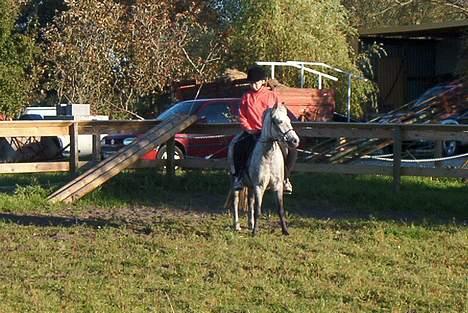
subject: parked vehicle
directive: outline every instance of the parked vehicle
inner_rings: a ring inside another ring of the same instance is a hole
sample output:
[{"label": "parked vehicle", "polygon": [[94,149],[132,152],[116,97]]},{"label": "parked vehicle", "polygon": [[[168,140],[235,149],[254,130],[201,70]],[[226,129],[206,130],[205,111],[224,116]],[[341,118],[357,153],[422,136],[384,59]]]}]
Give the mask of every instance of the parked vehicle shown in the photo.
[{"label": "parked vehicle", "polygon": [[[468,142],[453,141],[443,141],[443,149],[444,155],[448,156],[452,156],[458,154],[461,150],[467,148],[464,146],[468,145]],[[441,121],[441,124],[446,125],[455,125],[468,124],[468,109],[460,113],[452,115]]]},{"label": "parked vehicle", "polygon": [[[222,123],[238,123],[238,118],[240,102],[240,98],[218,98],[214,99],[209,99],[189,100],[178,102],[156,118],[157,121],[163,121],[172,117],[176,114],[196,114],[199,118],[199,123],[211,124]],[[178,133],[175,137],[175,159],[182,159],[188,157],[215,158],[226,158],[227,154],[228,146],[233,137],[232,135],[214,134]],[[138,134],[124,134],[122,135],[109,135],[104,137],[101,142],[102,157],[105,158],[115,154],[118,150],[134,141],[138,136]],[[145,160],[167,159],[166,145],[162,145],[145,154],[141,159]],[[297,121],[297,118],[289,111],[289,116],[292,121]]]},{"label": "parked vehicle", "polygon": [[[222,98],[218,99],[207,99],[180,101],[161,114],[155,120],[160,121],[166,120],[177,114],[196,114],[199,118],[199,123],[204,123],[208,124],[217,123],[234,123],[238,122],[238,114],[240,102],[240,98]],[[181,159],[187,157],[220,158],[225,158],[227,154],[227,147],[233,136],[219,135],[195,134],[180,133],[175,135],[175,159]],[[102,157],[106,158],[114,154],[123,147],[133,142],[138,135],[136,134],[125,134],[123,135],[108,135],[103,138],[101,144]],[[148,160],[163,159],[167,158],[166,146],[162,145],[144,155],[142,159]]]}]

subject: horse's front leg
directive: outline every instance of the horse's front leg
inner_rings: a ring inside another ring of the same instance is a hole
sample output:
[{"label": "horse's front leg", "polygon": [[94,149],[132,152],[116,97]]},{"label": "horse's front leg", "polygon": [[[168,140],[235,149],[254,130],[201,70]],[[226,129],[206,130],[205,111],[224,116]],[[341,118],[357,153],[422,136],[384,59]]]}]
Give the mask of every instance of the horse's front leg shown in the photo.
[{"label": "horse's front leg", "polygon": [[253,191],[254,195],[254,226],[251,234],[255,236],[258,231],[259,225],[259,221],[261,213],[261,209],[262,201],[264,190],[260,189],[262,188],[258,186],[253,188],[255,189]]},{"label": "horse's front leg", "polygon": [[233,203],[232,207],[233,225],[234,230],[238,231],[242,230],[241,229],[239,221],[239,193],[241,192],[234,190],[232,190],[233,194]]},{"label": "horse's front leg", "polygon": [[280,219],[280,223],[282,230],[283,235],[289,235],[288,229],[286,223],[284,206],[283,199],[283,191],[281,190],[276,190],[275,192],[275,196],[278,213]]}]

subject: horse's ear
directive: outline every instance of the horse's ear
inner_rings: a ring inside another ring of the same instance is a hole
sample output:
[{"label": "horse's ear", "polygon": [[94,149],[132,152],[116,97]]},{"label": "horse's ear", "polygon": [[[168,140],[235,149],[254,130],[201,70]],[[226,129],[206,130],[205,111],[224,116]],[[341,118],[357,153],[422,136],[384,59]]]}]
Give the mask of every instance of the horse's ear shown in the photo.
[{"label": "horse's ear", "polygon": [[276,110],[278,108],[279,104],[277,101],[273,106],[272,108]]}]

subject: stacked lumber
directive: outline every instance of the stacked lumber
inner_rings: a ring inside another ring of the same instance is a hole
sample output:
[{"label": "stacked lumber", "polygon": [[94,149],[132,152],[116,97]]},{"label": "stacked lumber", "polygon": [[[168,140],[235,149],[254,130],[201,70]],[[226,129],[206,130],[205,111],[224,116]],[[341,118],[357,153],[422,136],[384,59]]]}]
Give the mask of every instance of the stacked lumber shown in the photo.
[{"label": "stacked lumber", "polygon": [[[368,123],[391,124],[414,124],[437,123],[441,120],[451,115],[468,109],[468,104],[467,81],[461,81],[454,85],[453,89],[440,94],[428,99],[425,102],[416,104],[412,102],[404,106],[372,120]],[[322,142],[309,148],[314,154],[306,159],[311,162],[322,163],[347,163],[367,154],[373,153],[393,144],[393,139],[379,139],[375,138],[363,139],[353,139],[341,138],[338,141],[333,138]]]},{"label": "stacked lumber", "polygon": [[111,157],[102,161],[53,193],[47,199],[52,202],[63,202],[70,203],[82,197],[107,181],[135,162],[142,156],[153,149],[167,141],[177,133],[182,131],[197,121],[197,116],[178,115],[161,123],[157,126],[151,129],[142,136],[137,138],[133,143],[123,148]]}]

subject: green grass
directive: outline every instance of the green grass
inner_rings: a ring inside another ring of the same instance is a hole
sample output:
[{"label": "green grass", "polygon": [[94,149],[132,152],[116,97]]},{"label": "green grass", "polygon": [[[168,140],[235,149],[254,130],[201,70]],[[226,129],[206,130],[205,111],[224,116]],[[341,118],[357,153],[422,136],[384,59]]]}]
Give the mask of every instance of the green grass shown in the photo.
[{"label": "green grass", "polygon": [[[229,184],[228,177],[222,172],[180,172],[170,183],[155,171],[143,170],[122,174],[74,205],[51,205],[44,199],[58,184],[66,181],[66,175],[46,175],[0,176],[0,185],[19,184],[10,194],[0,194],[0,287],[0,312],[316,312],[466,312],[468,232],[466,228],[468,187],[459,180],[404,178],[400,195],[392,193],[391,180],[383,177],[338,175],[296,175],[293,179],[296,194],[286,198],[291,236],[283,237],[277,223],[277,215],[262,218],[260,235],[254,238],[245,230],[238,234],[231,230],[231,218],[221,208]],[[265,206],[271,207],[269,195]]]}]

